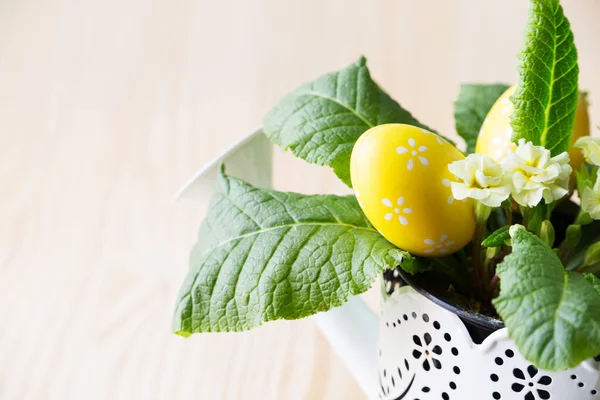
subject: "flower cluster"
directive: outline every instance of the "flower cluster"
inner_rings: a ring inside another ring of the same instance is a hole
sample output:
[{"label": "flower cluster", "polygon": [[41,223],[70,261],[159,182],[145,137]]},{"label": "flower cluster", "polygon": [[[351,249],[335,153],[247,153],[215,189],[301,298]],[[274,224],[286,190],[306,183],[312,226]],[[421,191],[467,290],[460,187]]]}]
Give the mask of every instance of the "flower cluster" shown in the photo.
[{"label": "flower cluster", "polygon": [[582,208],[585,212],[589,214],[591,218],[596,219],[600,219],[600,178],[597,179],[595,184],[592,188],[586,187],[583,192],[581,199]]},{"label": "flower cluster", "polygon": [[513,199],[522,206],[535,207],[543,198],[547,204],[558,200],[567,194],[569,181],[572,169],[569,163],[569,154],[565,152],[551,158],[551,152],[542,146],[535,146],[530,142],[521,139],[515,152],[509,154],[502,162],[503,168],[509,177]]},{"label": "flower cluster", "polygon": [[[593,187],[585,187],[581,196],[581,204],[583,211],[589,214],[592,219],[600,219],[600,177],[597,177]],[[595,166],[600,166],[600,138],[582,137],[575,143],[575,147],[581,148],[583,152],[586,162]]]},{"label": "flower cluster", "polygon": [[499,163],[484,155],[472,154],[465,159],[450,164],[448,168],[456,177],[458,181],[452,183],[452,194],[457,199],[472,198],[489,207],[497,207],[510,196],[520,205],[526,207],[535,207],[543,198],[547,204],[562,198],[568,193],[569,180],[572,170],[569,164],[569,157],[566,152],[551,158],[550,151],[541,146],[536,146],[531,143],[521,139],[516,150]]},{"label": "flower cluster", "polygon": [[600,166],[600,138],[586,137],[582,137],[577,140],[574,146],[582,149],[586,162],[593,165]]},{"label": "flower cluster", "polygon": [[512,191],[501,166],[489,157],[484,155],[470,154],[466,159],[454,162],[447,167],[461,182],[451,182],[452,193],[453,197],[459,200],[470,198],[475,199],[486,205],[493,207],[499,207],[503,201],[507,199]]}]

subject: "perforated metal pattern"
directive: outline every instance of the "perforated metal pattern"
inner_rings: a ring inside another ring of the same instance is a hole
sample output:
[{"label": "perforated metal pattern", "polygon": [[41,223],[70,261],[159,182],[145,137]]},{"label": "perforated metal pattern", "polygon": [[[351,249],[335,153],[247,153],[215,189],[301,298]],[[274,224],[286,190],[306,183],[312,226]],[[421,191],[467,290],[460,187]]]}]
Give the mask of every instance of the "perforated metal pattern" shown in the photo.
[{"label": "perforated metal pattern", "polygon": [[495,332],[480,345],[474,344],[462,321],[455,315],[430,301],[409,286],[399,288],[383,301],[380,340],[380,365],[379,369],[380,389],[379,398],[387,400],[441,400],[457,399],[462,400],[497,399],[512,400],[565,399],[600,400],[600,364],[591,359],[570,370],[559,372],[547,372],[536,368],[522,357],[505,329]]}]

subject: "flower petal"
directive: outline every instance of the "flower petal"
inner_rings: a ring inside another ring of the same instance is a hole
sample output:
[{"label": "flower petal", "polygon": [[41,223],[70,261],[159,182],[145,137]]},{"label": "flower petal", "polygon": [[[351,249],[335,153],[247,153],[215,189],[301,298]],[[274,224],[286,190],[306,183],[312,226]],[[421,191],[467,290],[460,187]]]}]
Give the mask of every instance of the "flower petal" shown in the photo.
[{"label": "flower petal", "polygon": [[525,376],[522,370],[518,368],[514,368],[516,369],[513,369],[513,373],[514,377],[523,380],[525,380]]},{"label": "flower petal", "polygon": [[586,136],[578,139],[574,146],[574,147],[581,148],[583,152],[585,160],[590,164],[600,166],[600,138],[596,137],[590,137]]},{"label": "flower petal", "polygon": [[536,376],[538,372],[538,369],[533,365],[529,365],[527,369],[529,376],[532,378]]},{"label": "flower petal", "polygon": [[539,389],[538,388],[537,392],[540,399],[545,400],[550,399],[550,393],[545,390]]},{"label": "flower petal", "polygon": [[544,385],[546,386],[551,384],[552,382],[552,378],[548,376],[544,375],[538,381],[539,384]]},{"label": "flower petal", "polygon": [[428,345],[432,342],[432,338],[430,334],[429,333],[425,333],[424,335],[424,339],[427,346]]},{"label": "flower petal", "polygon": [[[600,189],[597,193],[593,188],[585,187],[584,191],[581,199],[582,209],[587,213],[594,219],[600,219]],[[600,182],[600,177],[597,181]]]},{"label": "flower petal", "polygon": [[524,387],[524,385],[518,383],[514,383],[511,387],[513,391],[518,393],[522,391]]},{"label": "flower petal", "polygon": [[429,371],[431,369],[430,366],[428,358],[427,360],[426,358],[423,362],[423,367],[425,371]]},{"label": "flower petal", "polygon": [[422,346],[422,343],[420,337],[416,335],[413,335],[413,342],[418,346]]}]

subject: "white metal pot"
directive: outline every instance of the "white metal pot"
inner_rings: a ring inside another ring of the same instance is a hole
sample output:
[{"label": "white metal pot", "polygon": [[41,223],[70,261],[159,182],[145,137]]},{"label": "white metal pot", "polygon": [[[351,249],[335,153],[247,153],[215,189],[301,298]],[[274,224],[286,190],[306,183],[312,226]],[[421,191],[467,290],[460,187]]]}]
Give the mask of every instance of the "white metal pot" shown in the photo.
[{"label": "white metal pot", "polygon": [[[317,315],[313,318],[369,398],[391,400],[446,400],[450,399],[469,400],[497,399],[512,400],[575,400],[600,399],[600,362],[589,360],[568,371],[554,372],[539,370],[523,358],[501,324],[476,314],[471,315],[426,293],[422,289],[409,286],[400,276],[388,292],[382,291],[382,315],[379,319],[359,297],[352,298],[344,306]],[[229,173],[262,187],[270,187],[272,172],[272,147],[259,129],[225,151],[186,182],[176,196],[206,202],[210,197],[220,163],[225,163]],[[487,336],[485,329],[495,331],[480,344],[473,343],[472,334]]]},{"label": "white metal pot", "polygon": [[[473,314],[445,303],[441,300],[405,284],[400,278],[401,285],[383,294],[379,357],[379,398],[384,399],[422,399],[503,399],[507,400],[570,399],[600,399],[600,362],[589,360],[570,370],[558,372],[539,370],[520,354],[513,340],[508,337],[506,328],[497,329],[501,323],[483,315]],[[489,331],[493,332],[479,344],[474,343],[472,336],[486,337]]]}]

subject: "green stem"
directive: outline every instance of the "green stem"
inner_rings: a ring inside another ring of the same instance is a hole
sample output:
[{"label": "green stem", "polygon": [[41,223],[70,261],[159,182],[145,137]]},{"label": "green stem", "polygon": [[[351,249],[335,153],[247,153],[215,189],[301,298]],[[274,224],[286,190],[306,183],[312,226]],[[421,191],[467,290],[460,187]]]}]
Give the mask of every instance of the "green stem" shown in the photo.
[{"label": "green stem", "polygon": [[482,248],[481,243],[484,237],[487,221],[491,213],[492,208],[483,204],[478,201],[474,201],[474,210],[476,222],[476,225],[472,248],[472,282],[475,292],[481,300],[485,303],[489,302],[487,287],[487,285],[490,279],[488,264],[483,262],[482,261]]},{"label": "green stem", "polygon": [[539,236],[542,221],[549,218],[548,216],[551,212],[551,207],[549,207],[542,202],[533,208],[520,206],[523,217],[523,224],[529,231],[534,233]]},{"label": "green stem", "polygon": [[520,206],[520,208],[521,214],[523,218],[522,222],[523,226],[527,227],[529,223],[530,217],[530,213],[531,209],[528,207]]},{"label": "green stem", "polygon": [[510,198],[509,198],[502,203],[502,207],[505,212],[506,216],[506,222],[508,226],[512,225],[513,218],[512,207],[512,202]]},{"label": "green stem", "polygon": [[495,273],[491,280],[488,287],[489,292],[493,294],[494,291],[499,282],[499,276],[496,274]]},{"label": "green stem", "polygon": [[471,268],[469,272],[471,284],[477,297],[483,300],[486,298],[483,286],[483,282],[485,282],[483,273],[484,267],[482,264],[481,255],[481,243],[483,239],[483,230],[481,224],[477,224],[472,244],[472,255]]},{"label": "green stem", "polygon": [[581,238],[581,231],[582,233],[581,225],[577,224],[572,224],[567,227],[564,239],[559,247],[560,258],[563,264],[563,265],[567,265],[572,252],[577,246]]},{"label": "green stem", "polygon": [[576,268],[575,271],[580,273],[584,273],[597,274],[600,270],[600,263],[592,265],[582,265]]},{"label": "green stem", "polygon": [[491,278],[490,276],[489,263],[481,262],[481,241],[484,235],[485,229],[485,225],[479,225],[477,230],[479,231],[478,234],[480,238],[479,242],[478,251],[480,263],[482,284],[483,289],[489,282]]},{"label": "green stem", "polygon": [[571,249],[561,244],[559,247],[559,257],[563,265],[567,266],[571,253]]}]

